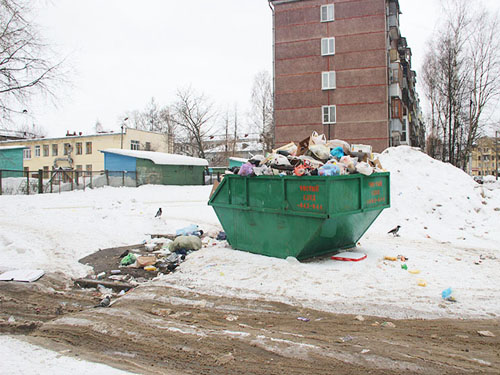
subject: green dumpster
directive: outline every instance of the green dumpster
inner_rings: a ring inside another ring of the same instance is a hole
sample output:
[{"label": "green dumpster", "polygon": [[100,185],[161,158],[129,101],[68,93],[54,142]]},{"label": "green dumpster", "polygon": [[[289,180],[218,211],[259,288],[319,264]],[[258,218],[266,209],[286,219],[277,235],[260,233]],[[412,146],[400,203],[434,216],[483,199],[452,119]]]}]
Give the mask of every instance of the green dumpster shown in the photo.
[{"label": "green dumpster", "polygon": [[226,175],[207,203],[212,206],[227,235],[228,241],[233,248],[274,257],[283,258],[291,256],[301,259],[337,252],[341,249],[352,248],[378,216],[384,208],[390,207],[390,173],[375,173],[369,176],[358,174],[330,177],[312,176],[308,177],[286,176],[271,176],[243,177],[235,175]]}]

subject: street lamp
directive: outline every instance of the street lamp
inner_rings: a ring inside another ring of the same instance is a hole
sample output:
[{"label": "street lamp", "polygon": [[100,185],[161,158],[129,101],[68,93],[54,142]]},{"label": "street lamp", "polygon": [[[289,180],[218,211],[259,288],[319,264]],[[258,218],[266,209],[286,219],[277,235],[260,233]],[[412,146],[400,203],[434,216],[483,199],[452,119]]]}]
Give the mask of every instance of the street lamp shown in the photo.
[{"label": "street lamp", "polygon": [[123,149],[123,135],[124,131],[125,123],[128,119],[128,117],[127,117],[123,119],[121,126],[121,149]]}]

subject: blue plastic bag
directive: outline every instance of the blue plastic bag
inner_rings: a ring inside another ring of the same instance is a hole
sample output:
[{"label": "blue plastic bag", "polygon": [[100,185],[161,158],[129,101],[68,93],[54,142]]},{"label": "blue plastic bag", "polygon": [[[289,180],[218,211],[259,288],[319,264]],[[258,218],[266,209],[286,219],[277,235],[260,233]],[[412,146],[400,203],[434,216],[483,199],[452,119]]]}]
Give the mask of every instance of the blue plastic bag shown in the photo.
[{"label": "blue plastic bag", "polygon": [[333,149],[332,149],[330,153],[331,156],[336,158],[338,159],[342,158],[345,154],[344,155],[344,151],[342,147],[337,147]]}]

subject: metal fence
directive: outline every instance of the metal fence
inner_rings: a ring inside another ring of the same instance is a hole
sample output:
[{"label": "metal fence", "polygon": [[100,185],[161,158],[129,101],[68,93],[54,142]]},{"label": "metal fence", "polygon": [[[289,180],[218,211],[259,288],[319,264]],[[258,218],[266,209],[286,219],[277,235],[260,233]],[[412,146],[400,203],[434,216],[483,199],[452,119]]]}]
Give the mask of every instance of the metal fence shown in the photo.
[{"label": "metal fence", "polygon": [[[99,171],[87,171],[67,169],[61,169],[49,171],[45,170],[32,171],[28,170],[4,170],[0,169],[0,195],[8,195],[54,193],[77,190],[84,190],[106,186],[119,187],[136,187],[147,184],[157,184],[160,180],[159,176],[155,173],[142,173],[122,171],[111,171],[107,170]],[[204,185],[212,185],[216,180],[220,181],[222,176],[220,172],[212,173],[207,170],[204,173]]]},{"label": "metal fence", "polygon": [[24,170],[0,170],[0,195],[56,193],[67,191],[91,189],[105,186],[122,187],[138,187],[137,172],[115,171],[87,171],[63,169],[49,171],[45,170],[34,171]]}]

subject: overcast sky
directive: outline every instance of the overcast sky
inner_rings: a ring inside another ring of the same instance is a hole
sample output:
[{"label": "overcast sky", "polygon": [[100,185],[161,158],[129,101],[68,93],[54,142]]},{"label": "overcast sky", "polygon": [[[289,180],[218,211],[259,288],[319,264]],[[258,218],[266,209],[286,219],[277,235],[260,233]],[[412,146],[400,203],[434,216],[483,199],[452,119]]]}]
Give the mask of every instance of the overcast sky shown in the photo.
[{"label": "overcast sky", "polygon": [[[207,95],[221,109],[237,105],[241,112],[248,111],[253,77],[261,70],[272,71],[272,14],[266,0],[219,0],[215,1],[197,0],[183,1],[161,0],[54,0],[40,11],[38,21],[49,44],[55,45],[72,69],[70,77],[73,86],[61,90],[57,109],[39,102],[31,106],[32,121],[44,128],[50,136],[62,136],[67,130],[91,133],[98,118],[105,129],[118,131],[123,112],[144,109],[153,96],[160,105],[172,103],[177,89],[189,86]],[[406,36],[413,53],[413,68],[419,73],[428,41],[438,20],[441,0],[400,0],[402,36]],[[478,0],[493,10],[500,9],[500,0]]]}]

